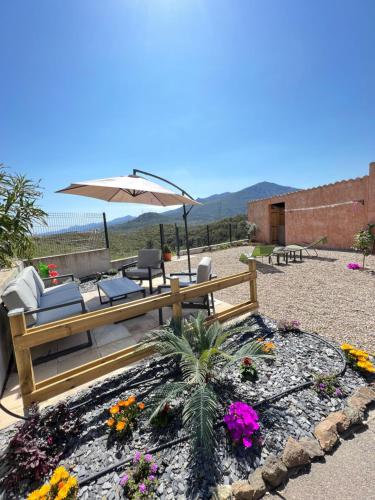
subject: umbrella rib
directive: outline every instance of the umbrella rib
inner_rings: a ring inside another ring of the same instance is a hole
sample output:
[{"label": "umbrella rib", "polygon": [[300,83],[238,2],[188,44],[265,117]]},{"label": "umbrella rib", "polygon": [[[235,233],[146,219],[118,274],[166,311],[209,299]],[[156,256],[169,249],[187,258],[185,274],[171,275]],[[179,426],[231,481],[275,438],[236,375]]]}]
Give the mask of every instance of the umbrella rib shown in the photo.
[{"label": "umbrella rib", "polygon": [[166,206],[158,197],[155,193],[152,193],[155,198],[160,202],[162,206]]}]

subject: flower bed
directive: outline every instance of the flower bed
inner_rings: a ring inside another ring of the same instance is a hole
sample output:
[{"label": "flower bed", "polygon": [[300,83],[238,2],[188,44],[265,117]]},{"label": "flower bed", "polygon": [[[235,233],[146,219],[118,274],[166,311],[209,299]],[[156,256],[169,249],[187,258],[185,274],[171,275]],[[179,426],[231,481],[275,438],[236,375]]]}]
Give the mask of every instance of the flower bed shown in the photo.
[{"label": "flower bed", "polygon": [[[366,384],[360,373],[349,368],[343,376],[339,378],[342,395],[319,394],[313,387],[291,393],[255,409],[260,420],[253,418],[252,428],[239,435],[232,436],[224,425],[220,425],[214,430],[218,443],[216,449],[215,460],[204,461],[188,466],[191,457],[189,441],[184,441],[166,447],[153,455],[158,464],[158,483],[155,496],[162,499],[187,498],[196,489],[203,496],[208,496],[210,487],[216,482],[227,484],[244,478],[264,461],[270,453],[280,453],[289,435],[298,438],[311,435],[315,425],[330,412],[343,408],[346,397],[354,388]],[[118,376],[114,376],[68,400],[70,405],[84,403],[79,411],[82,431],[79,437],[68,445],[59,462],[77,477],[80,487],[77,498],[122,498],[124,485],[119,482],[130,466],[124,465],[86,484],[84,478],[123,459],[133,460],[135,451],[146,453],[184,435],[181,412],[178,406],[180,395],[169,402],[168,417],[158,425],[150,425],[143,409],[137,410],[136,423],[129,434],[120,439],[107,423],[108,419],[114,417],[108,413],[109,409],[118,406],[119,401],[133,401],[132,396],[136,397],[138,402],[144,402],[146,412],[151,389],[176,379],[177,375],[174,362],[155,358],[144,362]],[[339,372],[342,366],[342,359],[339,353],[321,340],[302,333],[284,333],[277,331],[275,323],[257,315],[247,320],[232,330],[233,334],[230,340],[240,345],[253,336],[274,344],[275,360],[257,360],[258,379],[244,381],[239,370],[239,363],[231,368],[230,372],[221,374],[225,382],[224,387],[220,395],[221,406],[219,424],[230,411],[230,405],[238,401],[254,407],[261,401],[315,377]],[[0,443],[3,449],[9,440],[12,428],[0,433]],[[244,446],[243,438],[252,440],[252,446]],[[137,388],[128,386],[138,382]]]}]

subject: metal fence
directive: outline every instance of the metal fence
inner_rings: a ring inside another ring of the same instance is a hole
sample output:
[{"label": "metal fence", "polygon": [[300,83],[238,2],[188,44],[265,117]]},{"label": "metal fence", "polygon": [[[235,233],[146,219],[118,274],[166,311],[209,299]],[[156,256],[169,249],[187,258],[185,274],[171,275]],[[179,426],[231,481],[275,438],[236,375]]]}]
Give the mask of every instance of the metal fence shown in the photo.
[{"label": "metal fence", "polygon": [[50,256],[82,251],[93,250],[107,247],[106,232],[105,214],[99,213],[51,213],[47,216],[45,224],[40,223],[34,224],[32,233],[35,245],[34,257]]},{"label": "metal fence", "polygon": [[[50,213],[46,220],[46,224],[35,224],[33,230],[33,236],[35,244],[34,258],[105,248],[109,248],[112,259],[121,258],[136,255],[141,248],[159,248],[163,243],[168,244],[177,255],[186,247],[186,240],[184,228],[181,224],[161,224],[132,229],[122,225],[107,225],[105,214],[97,213]],[[189,225],[189,247],[193,248],[213,245],[247,238],[244,222],[232,222],[226,219],[206,225],[206,224]]]}]

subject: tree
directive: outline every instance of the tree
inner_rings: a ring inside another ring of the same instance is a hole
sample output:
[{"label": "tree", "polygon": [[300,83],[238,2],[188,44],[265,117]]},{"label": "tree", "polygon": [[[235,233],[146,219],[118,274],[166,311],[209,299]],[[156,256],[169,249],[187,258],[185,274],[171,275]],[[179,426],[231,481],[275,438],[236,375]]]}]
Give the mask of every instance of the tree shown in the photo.
[{"label": "tree", "polygon": [[372,233],[372,228],[375,224],[368,224],[366,228],[358,232],[354,237],[354,241],[353,248],[358,251],[362,253],[363,257],[362,267],[365,268],[365,258],[372,253],[372,251],[375,239],[374,235]]},{"label": "tree", "polygon": [[200,452],[206,454],[211,452],[214,444],[214,426],[218,417],[220,394],[220,385],[224,383],[221,375],[235,363],[246,357],[253,359],[274,357],[270,352],[265,352],[262,342],[251,340],[244,343],[240,348],[228,339],[234,332],[224,332],[218,321],[209,326],[206,325],[204,314],[201,312],[189,322],[185,320],[179,323],[173,323],[161,330],[150,332],[141,346],[151,346],[164,358],[175,358],[178,362],[183,379],[167,383],[153,393],[150,408],[150,422],[154,419],[170,401],[179,398],[183,399],[183,423],[193,435],[192,443],[194,453]]},{"label": "tree", "polygon": [[31,235],[32,226],[36,222],[44,222],[46,213],[35,204],[42,194],[38,184],[22,175],[9,173],[4,166],[0,163],[0,267],[6,267],[10,266],[15,258],[31,258],[34,244]]}]

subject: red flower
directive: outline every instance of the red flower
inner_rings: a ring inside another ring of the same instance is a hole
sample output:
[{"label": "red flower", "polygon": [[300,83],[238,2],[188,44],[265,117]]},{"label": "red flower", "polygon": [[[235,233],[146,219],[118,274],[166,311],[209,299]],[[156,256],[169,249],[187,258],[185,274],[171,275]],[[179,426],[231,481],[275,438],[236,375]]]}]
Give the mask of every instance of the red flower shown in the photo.
[{"label": "red flower", "polygon": [[55,277],[59,276],[59,273],[56,271],[49,271],[49,276],[51,277]]},{"label": "red flower", "polygon": [[244,365],[248,366],[252,365],[252,361],[251,358],[247,357],[245,357],[242,362]]},{"label": "red flower", "polygon": [[48,264],[48,269],[52,269],[52,270],[57,268],[57,265],[55,264]]}]

